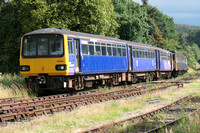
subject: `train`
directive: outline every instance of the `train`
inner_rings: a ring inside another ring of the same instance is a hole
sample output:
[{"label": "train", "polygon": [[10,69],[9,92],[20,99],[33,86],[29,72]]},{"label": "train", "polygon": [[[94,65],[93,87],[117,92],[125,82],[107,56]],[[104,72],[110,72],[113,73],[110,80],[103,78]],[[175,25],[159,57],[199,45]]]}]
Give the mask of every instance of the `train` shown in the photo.
[{"label": "train", "polygon": [[138,43],[100,35],[96,35],[87,33],[71,31],[66,29],[58,28],[46,28],[33,31],[26,34],[21,38],[20,57],[20,71],[21,75],[26,77],[25,80],[28,88],[35,90],[48,90],[59,89],[61,88],[65,90],[72,91],[80,90],[86,87],[92,87],[100,85],[117,85],[124,82],[129,83],[135,83],[142,80],[154,80],[162,78],[168,78],[186,73],[188,69],[186,56],[185,56],[177,51],[172,51],[141,43]]}]

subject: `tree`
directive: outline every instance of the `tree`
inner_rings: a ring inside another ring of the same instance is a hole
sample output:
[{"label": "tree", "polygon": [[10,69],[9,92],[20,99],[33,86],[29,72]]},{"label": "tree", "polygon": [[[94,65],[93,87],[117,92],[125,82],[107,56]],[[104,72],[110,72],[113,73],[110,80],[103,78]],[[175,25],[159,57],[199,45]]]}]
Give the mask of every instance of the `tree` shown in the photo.
[{"label": "tree", "polygon": [[192,44],[193,43],[199,44],[198,45],[200,48],[200,29],[196,29],[198,30],[190,30],[187,37],[188,42]]},{"label": "tree", "polygon": [[143,4],[143,6],[147,6],[148,4],[148,0],[141,0]]},{"label": "tree", "polygon": [[[152,5],[148,5],[146,6],[147,10],[148,18],[151,19],[153,19],[158,28],[161,32],[164,39],[177,39],[177,37],[175,25],[173,18],[168,16],[165,14],[164,14],[155,7],[151,6]],[[150,23],[152,22],[150,21],[149,21]]]},{"label": "tree", "polygon": [[147,13],[145,8],[140,6],[138,3],[128,0],[113,0],[114,8],[115,13],[116,11],[117,17],[117,22],[121,25],[118,29],[118,33],[120,37],[120,39],[138,42],[145,43],[149,43],[151,40],[151,36],[149,36],[149,26],[147,22]]},{"label": "tree", "polygon": [[1,6],[0,11],[0,65],[1,63],[0,70],[2,72],[17,72],[19,68],[19,61],[19,51],[20,43],[22,35],[28,32],[38,29],[50,27],[55,27],[66,28],[70,30],[80,31],[90,33],[103,35],[117,37],[117,33],[116,31],[119,25],[116,21],[116,17],[111,0],[94,0],[90,1],[86,0],[70,0],[66,1],[56,0],[13,0],[6,3]]}]

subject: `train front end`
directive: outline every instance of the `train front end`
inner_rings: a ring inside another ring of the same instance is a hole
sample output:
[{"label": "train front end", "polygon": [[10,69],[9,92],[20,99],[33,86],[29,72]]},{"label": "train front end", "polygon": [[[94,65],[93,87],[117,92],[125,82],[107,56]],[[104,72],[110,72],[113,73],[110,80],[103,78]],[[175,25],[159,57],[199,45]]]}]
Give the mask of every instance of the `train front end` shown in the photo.
[{"label": "train front end", "polygon": [[63,88],[65,87],[65,83],[62,77],[67,76],[69,72],[69,68],[68,61],[69,63],[68,50],[67,45],[64,44],[67,43],[67,36],[60,34],[56,34],[50,33],[52,34],[28,34],[23,36],[22,38],[20,54],[20,71],[21,75],[27,77],[26,82],[28,87],[34,90],[43,89],[52,89]]}]

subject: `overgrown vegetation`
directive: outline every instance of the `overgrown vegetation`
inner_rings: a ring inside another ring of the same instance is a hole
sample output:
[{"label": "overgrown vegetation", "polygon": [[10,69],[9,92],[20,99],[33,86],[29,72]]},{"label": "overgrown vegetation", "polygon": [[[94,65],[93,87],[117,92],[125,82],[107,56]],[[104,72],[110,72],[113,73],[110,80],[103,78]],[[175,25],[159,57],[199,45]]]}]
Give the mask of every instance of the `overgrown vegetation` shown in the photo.
[{"label": "overgrown vegetation", "polygon": [[195,68],[196,62],[200,60],[199,52],[200,40],[199,41],[200,30],[187,30],[188,34],[181,33],[177,33],[175,24],[173,18],[163,13],[156,8],[148,4],[148,0],[142,0],[143,4],[141,6],[140,4],[130,0],[66,0],[68,1],[60,0],[11,0],[7,1],[1,0],[0,3],[0,64],[0,72],[7,73],[18,73],[19,65],[19,52],[21,37],[26,33],[38,29],[50,27],[54,27],[65,28],[70,30],[114,37],[118,37],[122,39],[132,41],[144,43],[167,49],[175,50],[179,51],[188,57],[188,62],[189,66]]},{"label": "overgrown vegetation", "polygon": [[24,78],[18,75],[5,74],[7,75],[0,76],[0,98],[15,97],[22,97],[26,98],[35,97],[32,91],[27,88],[25,84]]}]

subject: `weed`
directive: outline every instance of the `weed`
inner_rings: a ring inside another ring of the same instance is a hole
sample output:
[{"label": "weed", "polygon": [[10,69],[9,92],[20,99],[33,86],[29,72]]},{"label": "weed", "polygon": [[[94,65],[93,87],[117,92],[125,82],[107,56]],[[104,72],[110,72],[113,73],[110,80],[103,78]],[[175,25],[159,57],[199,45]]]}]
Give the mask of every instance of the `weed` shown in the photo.
[{"label": "weed", "polygon": [[9,74],[5,74],[0,77],[0,98],[13,97],[27,97],[27,98],[31,97],[35,97],[35,96],[31,90],[27,88],[26,87],[25,83],[24,78],[20,76],[15,74],[13,75]]}]

